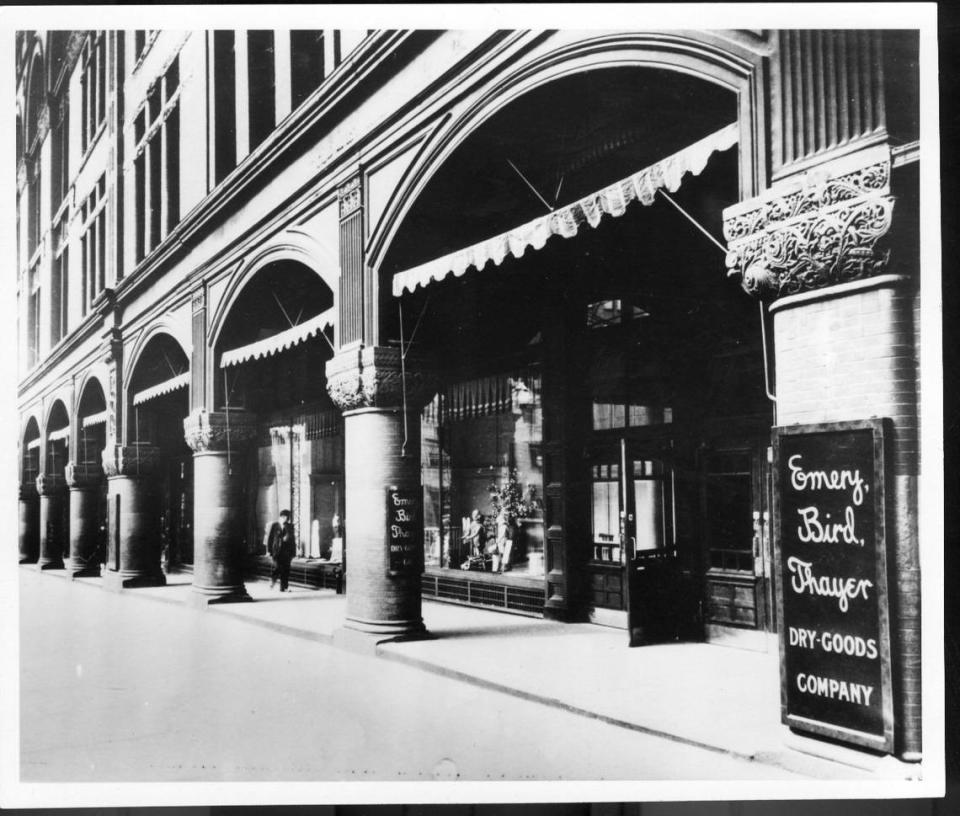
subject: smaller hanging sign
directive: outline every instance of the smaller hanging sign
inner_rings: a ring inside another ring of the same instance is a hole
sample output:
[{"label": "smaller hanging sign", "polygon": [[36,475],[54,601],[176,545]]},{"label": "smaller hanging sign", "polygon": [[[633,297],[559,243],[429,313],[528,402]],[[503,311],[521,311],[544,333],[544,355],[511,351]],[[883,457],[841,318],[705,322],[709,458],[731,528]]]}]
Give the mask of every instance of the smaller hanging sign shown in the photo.
[{"label": "smaller hanging sign", "polygon": [[388,575],[412,575],[419,574],[421,567],[421,559],[423,548],[419,491],[393,486],[386,489],[386,537],[388,545]]}]

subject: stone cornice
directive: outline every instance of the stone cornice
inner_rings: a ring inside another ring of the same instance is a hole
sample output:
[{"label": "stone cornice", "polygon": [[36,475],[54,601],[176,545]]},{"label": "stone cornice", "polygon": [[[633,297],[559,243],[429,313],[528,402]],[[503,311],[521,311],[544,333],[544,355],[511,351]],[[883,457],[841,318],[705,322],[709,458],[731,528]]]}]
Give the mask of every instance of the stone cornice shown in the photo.
[{"label": "stone cornice", "polygon": [[432,396],[434,381],[433,370],[426,358],[409,354],[402,367],[399,349],[390,347],[362,347],[339,353],[326,363],[327,390],[334,403],[344,412],[364,408],[395,408],[403,406],[405,390],[407,410],[417,410]]},{"label": "stone cornice", "polygon": [[724,233],[728,246],[727,264],[729,276],[740,278],[742,287],[753,296],[782,297],[884,273],[890,252],[877,248],[878,241],[890,230],[894,200],[890,193],[890,153],[886,145],[858,153],[809,172],[799,179],[778,185],[763,195],[724,210]]},{"label": "stone cornice", "polygon": [[256,437],[256,415],[236,410],[212,412],[205,409],[194,410],[183,422],[185,442],[195,452],[224,451],[231,449],[238,452],[242,450],[248,441]]}]

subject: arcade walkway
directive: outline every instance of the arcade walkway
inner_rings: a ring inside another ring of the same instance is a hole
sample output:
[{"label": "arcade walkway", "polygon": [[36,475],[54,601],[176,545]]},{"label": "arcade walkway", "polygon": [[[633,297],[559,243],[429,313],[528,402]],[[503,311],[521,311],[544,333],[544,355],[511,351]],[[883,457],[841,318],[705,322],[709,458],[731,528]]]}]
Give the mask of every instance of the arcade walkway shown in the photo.
[{"label": "arcade walkway", "polygon": [[170,586],[112,593],[99,590],[99,579],[65,580],[63,574],[20,568],[22,781],[194,780],[507,779],[874,779],[898,773],[889,761],[859,756],[860,767],[809,756],[786,746],[779,720],[775,655],[697,644],[627,649],[623,632],[587,625],[570,625],[425,601],[424,618],[437,640],[381,645],[375,657],[332,648],[332,634],[343,619],[344,597],[327,590],[296,589],[284,596],[258,581],[247,585],[256,603],[224,605],[204,611],[188,606],[189,576],[171,576]]}]

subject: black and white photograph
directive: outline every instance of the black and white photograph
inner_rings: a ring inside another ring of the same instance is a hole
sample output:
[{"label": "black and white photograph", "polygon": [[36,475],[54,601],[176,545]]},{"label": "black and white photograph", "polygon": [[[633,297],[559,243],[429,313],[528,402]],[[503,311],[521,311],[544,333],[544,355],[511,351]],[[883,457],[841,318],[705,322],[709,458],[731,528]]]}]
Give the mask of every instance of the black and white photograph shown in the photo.
[{"label": "black and white photograph", "polygon": [[0,560],[1,802],[5,807],[684,800],[943,796],[943,450],[936,7],[931,4],[569,6],[151,6],[0,9],[5,198],[0,209],[5,337],[5,517],[18,536]]}]

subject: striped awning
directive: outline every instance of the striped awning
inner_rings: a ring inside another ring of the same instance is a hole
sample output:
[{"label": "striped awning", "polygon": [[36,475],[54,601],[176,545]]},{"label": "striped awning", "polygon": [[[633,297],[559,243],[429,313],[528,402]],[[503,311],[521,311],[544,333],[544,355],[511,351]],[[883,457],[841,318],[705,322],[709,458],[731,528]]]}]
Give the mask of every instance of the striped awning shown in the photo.
[{"label": "striped awning", "polygon": [[106,424],[108,417],[108,411],[106,409],[100,412],[86,416],[81,418],[81,427],[84,429],[99,425]]},{"label": "striped awning", "polygon": [[68,439],[70,435],[70,426],[65,426],[63,427],[48,433],[48,441],[59,441]]},{"label": "striped awning", "polygon": [[700,175],[713,153],[729,149],[739,141],[739,123],[733,123],[670,156],[626,178],[587,196],[574,203],[501,234],[394,275],[392,289],[394,297],[452,275],[459,277],[472,268],[482,270],[490,261],[499,266],[507,256],[521,257],[528,248],[541,250],[551,236],[574,237],[583,224],[596,228],[604,215],[620,217],[633,200],[647,206],[654,202],[657,190],[662,188],[674,193],[679,188],[683,177],[688,173]]},{"label": "striped awning", "polygon": [[245,362],[249,360],[265,358],[300,344],[317,335],[335,323],[335,309],[331,308],[291,328],[261,340],[224,352],[221,358],[220,366],[224,368]]},{"label": "striped awning", "polygon": [[138,392],[133,395],[133,405],[137,406],[151,400],[189,386],[190,378],[190,372],[184,372],[172,378]]}]

